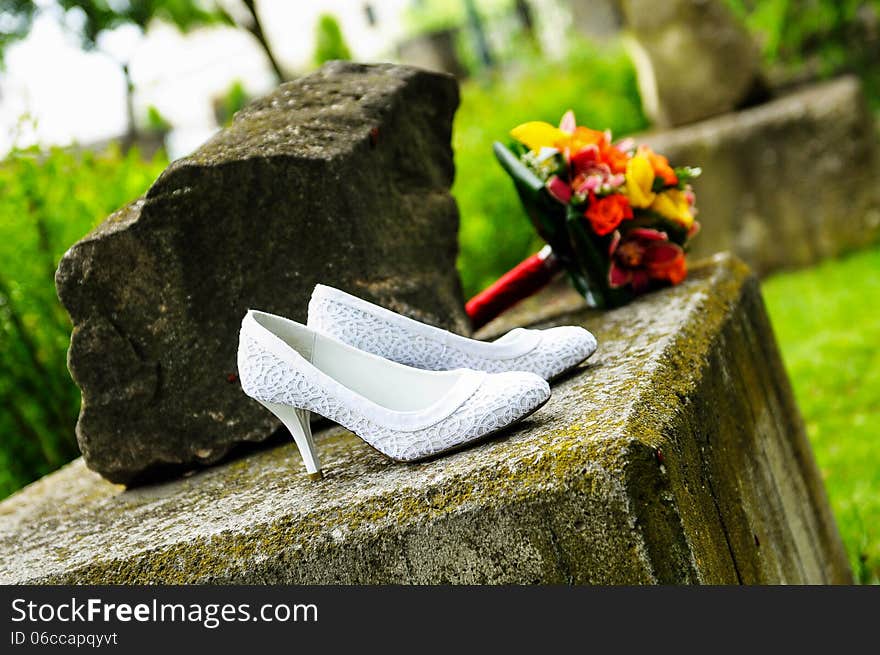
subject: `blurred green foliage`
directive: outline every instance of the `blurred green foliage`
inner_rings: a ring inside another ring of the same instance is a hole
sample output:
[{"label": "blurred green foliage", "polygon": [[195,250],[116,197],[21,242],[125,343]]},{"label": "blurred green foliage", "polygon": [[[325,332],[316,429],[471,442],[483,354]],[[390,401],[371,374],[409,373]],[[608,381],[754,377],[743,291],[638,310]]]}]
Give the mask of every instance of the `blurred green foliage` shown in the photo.
[{"label": "blurred green foliage", "polygon": [[861,583],[880,583],[880,424],[880,313],[872,299],[880,298],[880,248],[836,261],[827,261],[812,269],[774,276],[763,283],[763,292],[782,353],[856,578]]},{"label": "blurred green foliage", "polygon": [[230,125],[236,113],[242,109],[251,99],[241,80],[235,80],[223,95],[216,99],[214,103],[214,112],[218,125],[223,126]]},{"label": "blurred green foliage", "polygon": [[[467,22],[466,0],[412,0],[405,9],[403,15],[403,21],[407,32],[413,34],[420,34],[465,26]],[[475,5],[483,19],[492,19],[510,10],[513,4],[511,0],[478,0]]]},{"label": "blurred green foliage", "polygon": [[319,17],[316,27],[316,38],[315,51],[313,59],[317,67],[327,61],[334,60],[351,60],[350,50],[344,39],[340,26],[336,18],[330,14],[323,14]]},{"label": "blurred green foliage", "polygon": [[111,2],[107,0],[55,0],[65,11],[77,13],[81,26],[81,35],[87,47],[94,47],[101,32],[113,29],[121,25],[133,24],[145,30],[151,21],[155,19],[165,20],[185,31],[205,25],[220,24],[231,24],[231,20],[226,12],[217,7],[210,6],[203,2],[190,2],[178,0],[139,0],[135,2]]},{"label": "blurred green foliage", "polygon": [[[466,0],[413,0],[404,11],[402,16],[406,34],[416,37],[450,31],[456,56],[466,72],[471,75],[478,74],[486,67],[480,56],[473,24],[469,21]],[[516,13],[516,0],[473,0],[473,8],[480,21],[493,60],[507,66],[524,58],[540,55],[538,44],[532,33],[525,29],[521,17]],[[536,7],[532,7],[532,17],[536,15]]]},{"label": "blurred green foliage", "polygon": [[642,111],[634,70],[620,45],[608,44],[600,49],[583,42],[572,44],[571,53],[564,61],[554,62],[531,58],[519,64],[518,70],[483,79],[469,80],[463,84],[461,106],[456,116],[453,143],[455,151],[456,177],[453,192],[458,202],[461,215],[459,267],[466,298],[483,289],[542,245],[524,212],[510,180],[492,155],[492,141],[507,142],[510,129],[526,121],[541,120],[556,124],[567,109],[574,109],[579,124],[596,129],[612,129],[615,138],[645,128],[647,121]]},{"label": "blurred green foliage", "polygon": [[[65,27],[72,33],[77,34],[86,48],[94,48],[101,33],[125,25],[134,24],[144,31],[153,19],[160,19],[175,25],[184,32],[197,27],[216,24],[235,24],[228,13],[220,6],[182,0],[139,0],[135,2],[109,2],[105,0],[56,0],[57,4],[65,13]],[[0,32],[0,63],[5,47],[28,35],[36,15],[47,8],[29,0],[0,0],[0,16],[3,20]]]},{"label": "blurred green foliage", "polygon": [[805,69],[809,73],[825,76],[847,71],[861,75],[867,87],[869,96],[876,107],[880,102],[880,0],[726,0],[728,4],[745,22],[760,44],[767,63],[785,72],[794,73]]},{"label": "blurred green foliage", "polygon": [[21,39],[25,38],[29,32],[34,18],[37,12],[37,7],[33,0],[0,0],[0,14],[3,18],[2,29],[0,29],[0,66],[4,65],[4,54],[8,46]]},{"label": "blurred green foliage", "polygon": [[108,0],[58,0],[54,3],[38,3],[31,0],[0,0],[0,67],[7,46],[27,36],[37,16],[42,13],[54,13],[58,7],[63,11],[63,25],[68,33],[78,36],[84,49],[96,48],[101,33],[126,25],[133,25],[145,31],[154,20],[166,22],[185,32],[204,26],[221,25],[230,26],[249,32],[263,51],[278,80],[288,79],[266,37],[255,0],[241,0],[238,12],[230,13],[224,0]]},{"label": "blurred green foliage", "polygon": [[146,127],[148,131],[159,133],[165,133],[172,129],[172,125],[159,110],[156,106],[151,105],[147,108],[146,123]]},{"label": "blurred green foliage", "polygon": [[65,367],[71,325],[55,294],[54,274],[58,261],[66,249],[108,215],[142,193],[167,164],[163,153],[146,162],[134,148],[124,155],[117,147],[100,154],[59,149],[41,153],[35,150],[13,152],[0,166],[0,408],[0,498],[79,455],[73,435],[80,396]]}]

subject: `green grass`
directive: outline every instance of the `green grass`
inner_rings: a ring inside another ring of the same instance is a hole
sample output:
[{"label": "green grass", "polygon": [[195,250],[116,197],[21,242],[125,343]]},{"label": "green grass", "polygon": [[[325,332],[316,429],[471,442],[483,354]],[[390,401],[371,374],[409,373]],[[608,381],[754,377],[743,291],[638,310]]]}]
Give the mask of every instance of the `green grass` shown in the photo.
[{"label": "green grass", "polygon": [[861,583],[880,583],[880,348],[880,248],[839,260],[826,262],[813,269],[773,276],[764,283],[763,290],[771,318],[807,429],[856,578]]}]

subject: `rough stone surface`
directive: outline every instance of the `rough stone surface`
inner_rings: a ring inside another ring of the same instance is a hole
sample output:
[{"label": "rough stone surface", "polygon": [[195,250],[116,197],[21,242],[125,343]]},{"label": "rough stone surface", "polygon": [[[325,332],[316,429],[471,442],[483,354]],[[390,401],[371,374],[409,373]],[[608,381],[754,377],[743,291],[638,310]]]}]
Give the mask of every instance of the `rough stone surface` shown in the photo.
[{"label": "rough stone surface", "polygon": [[234,376],[238,327],[246,308],[255,307],[305,321],[309,294],[316,282],[337,286],[419,319],[462,332],[468,328],[456,269],[458,212],[449,190],[454,172],[450,142],[452,118],[458,102],[458,88],[452,77],[389,64],[370,66],[335,62],[308,76],[284,85],[240,112],[233,123],[190,156],[172,163],[142,198],[113,215],[67,252],[55,276],[58,292],[74,323],[68,366],[84,397],[76,433],[87,464],[113,481],[126,482],[162,468],[216,462],[234,443],[264,440],[279,424],[242,394]]},{"label": "rough stone surface", "polygon": [[644,108],[654,124],[661,126],[681,125],[733,110],[748,99],[759,85],[759,54],[748,33],[721,0],[621,0],[620,4],[629,36],[627,41],[635,65]]},{"label": "rough stone surface", "polygon": [[806,265],[876,243],[880,237],[880,153],[876,128],[856,77],[846,77],[807,87],[763,105],[677,129],[645,135],[641,138],[674,161],[703,167],[703,176],[694,182],[703,230],[693,241],[693,254],[703,257],[722,250],[732,250],[761,275],[777,269]]},{"label": "rough stone surface", "polygon": [[169,483],[127,491],[100,478],[77,461],[0,503],[0,582],[141,583],[235,582],[240,583],[808,583],[851,581],[846,559],[754,279],[737,260],[722,255],[695,270],[685,283],[605,313],[586,310],[570,292],[544,305],[561,314],[550,318],[545,309],[527,318],[585,325],[597,334],[601,346],[589,363],[554,385],[552,401],[522,424],[485,444],[414,466],[392,463],[340,428],[328,428],[317,436],[328,476],[317,484],[307,480],[294,445],[285,443]]}]

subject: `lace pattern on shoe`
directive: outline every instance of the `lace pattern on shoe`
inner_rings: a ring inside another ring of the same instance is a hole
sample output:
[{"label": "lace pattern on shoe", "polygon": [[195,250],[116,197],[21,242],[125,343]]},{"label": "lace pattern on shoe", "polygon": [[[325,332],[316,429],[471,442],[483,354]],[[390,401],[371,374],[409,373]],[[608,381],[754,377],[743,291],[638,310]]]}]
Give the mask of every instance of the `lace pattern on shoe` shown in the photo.
[{"label": "lace pattern on shoe", "polygon": [[451,345],[407,329],[405,325],[389,322],[367,311],[326,297],[309,304],[309,325],[336,339],[358,348],[402,364],[428,370],[450,370],[458,368],[468,368],[493,373],[512,371],[525,371],[535,373],[548,379],[578,364],[596,348],[595,339],[586,349],[582,329],[574,327],[558,327],[543,331],[535,348],[520,356],[509,358],[488,358],[465,352]]}]

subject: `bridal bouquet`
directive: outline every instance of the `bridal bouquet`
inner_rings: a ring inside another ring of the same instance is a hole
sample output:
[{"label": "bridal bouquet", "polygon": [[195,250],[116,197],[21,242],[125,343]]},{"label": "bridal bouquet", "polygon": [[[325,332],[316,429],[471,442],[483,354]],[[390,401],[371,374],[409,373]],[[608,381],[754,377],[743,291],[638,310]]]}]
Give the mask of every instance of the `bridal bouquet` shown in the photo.
[{"label": "bridal bouquet", "polygon": [[635,296],[658,287],[679,284],[687,275],[685,252],[689,239],[698,232],[694,194],[689,182],[701,172],[698,168],[670,166],[667,158],[629,139],[613,143],[610,133],[577,126],[573,112],[566,112],[558,127],[542,122],[527,122],[512,129],[513,141],[510,146],[494,143],[495,155],[513,180],[523,204],[536,229],[549,247],[527,260],[468,303],[468,311],[476,327],[483,324],[515,302],[539,289],[560,269],[567,270],[575,286],[593,307],[613,307],[623,305]]}]

